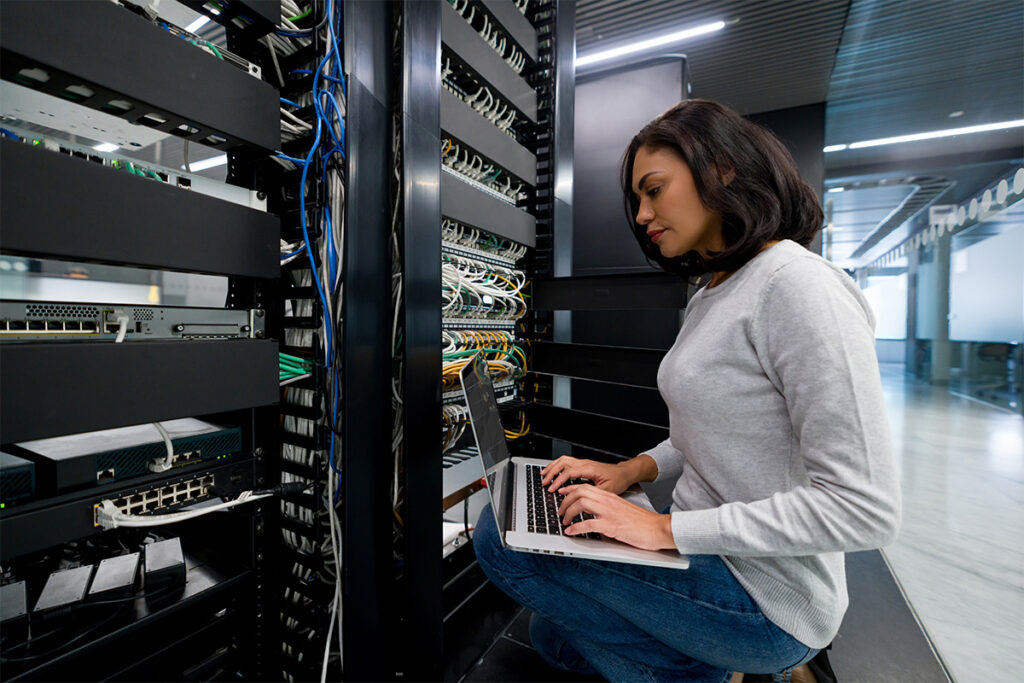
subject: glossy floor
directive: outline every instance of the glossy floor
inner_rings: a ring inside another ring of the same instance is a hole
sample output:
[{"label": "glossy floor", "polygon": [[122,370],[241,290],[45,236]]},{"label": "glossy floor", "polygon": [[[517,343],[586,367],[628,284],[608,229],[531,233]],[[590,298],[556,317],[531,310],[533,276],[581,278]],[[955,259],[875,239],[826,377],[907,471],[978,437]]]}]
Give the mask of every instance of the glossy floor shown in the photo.
[{"label": "glossy floor", "polygon": [[1024,669],[1024,417],[966,399],[905,376],[902,366],[883,366],[882,375],[895,449],[902,462],[903,524],[898,540],[884,551],[908,598],[940,654],[959,683],[987,680],[1009,680]]}]

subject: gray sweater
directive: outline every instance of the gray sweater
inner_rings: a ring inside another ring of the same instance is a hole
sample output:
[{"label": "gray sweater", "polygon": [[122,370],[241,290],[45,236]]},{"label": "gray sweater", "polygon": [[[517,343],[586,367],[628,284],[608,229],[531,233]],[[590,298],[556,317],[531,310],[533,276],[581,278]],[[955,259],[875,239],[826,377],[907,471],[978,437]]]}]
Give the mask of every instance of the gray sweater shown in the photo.
[{"label": "gray sweater", "polygon": [[658,463],[658,479],[678,478],[673,494],[672,531],[681,554],[719,554],[768,619],[809,647],[822,648],[834,638],[848,604],[843,552],[882,546],[893,540],[900,520],[900,495],[874,345],[872,312],[855,283],[839,268],[788,239],[760,253],[720,285],[700,290],[689,303],[678,338],[660,365],[657,382],[670,414],[670,438],[647,452]]}]

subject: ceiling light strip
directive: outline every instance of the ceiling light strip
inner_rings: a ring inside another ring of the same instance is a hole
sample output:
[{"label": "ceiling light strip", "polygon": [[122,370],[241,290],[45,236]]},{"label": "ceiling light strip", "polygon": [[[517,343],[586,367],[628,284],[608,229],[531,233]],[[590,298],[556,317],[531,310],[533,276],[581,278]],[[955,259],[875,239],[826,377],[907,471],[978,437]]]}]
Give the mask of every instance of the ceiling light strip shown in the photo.
[{"label": "ceiling light strip", "polygon": [[898,136],[861,141],[845,144],[830,145],[823,148],[823,152],[829,153],[849,149],[858,149],[932,139],[987,132],[1006,130],[1015,128],[1024,127],[1024,119],[1020,119],[951,129],[941,130]]},{"label": "ceiling light strip", "polygon": [[724,28],[726,24],[723,20],[702,25],[611,49],[593,53],[577,58],[576,63],[577,68],[627,55],[636,53],[667,45],[677,43],[698,36],[716,32]]}]

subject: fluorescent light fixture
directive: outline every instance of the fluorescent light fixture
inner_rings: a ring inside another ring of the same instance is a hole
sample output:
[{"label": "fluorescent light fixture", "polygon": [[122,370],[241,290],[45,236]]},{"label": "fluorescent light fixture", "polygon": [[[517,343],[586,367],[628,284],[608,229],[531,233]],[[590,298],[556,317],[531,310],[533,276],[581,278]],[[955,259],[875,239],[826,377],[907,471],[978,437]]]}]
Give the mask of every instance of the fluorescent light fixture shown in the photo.
[{"label": "fluorescent light fixture", "polygon": [[210,18],[204,15],[202,15],[185,27],[185,31],[191,33],[195,33],[199,29],[206,25],[210,20]]},{"label": "fluorescent light fixture", "polygon": [[105,153],[112,152],[120,148],[118,145],[111,143],[102,143],[93,147],[94,150]]},{"label": "fluorescent light fixture", "polygon": [[828,153],[832,152],[841,151],[847,149],[847,144],[840,144],[838,145],[830,145],[823,148],[823,152]]},{"label": "fluorescent light fixture", "polygon": [[1024,127],[1024,119],[1020,119],[966,127],[933,131],[921,133],[862,141],[848,144],[850,149],[857,149],[931,139],[986,132],[1003,130],[1020,127]]},{"label": "fluorescent light fixture", "polygon": [[[227,154],[189,163],[192,172],[197,172],[227,164]],[[184,171],[185,167],[180,166]]]},{"label": "fluorescent light fixture", "polygon": [[836,188],[831,188],[826,191],[829,193],[839,193],[845,191],[845,187],[834,187]]},{"label": "fluorescent light fixture", "polygon": [[597,52],[578,58],[575,63],[577,68],[654,48],[679,42],[686,39],[718,31],[725,27],[725,22],[721,21],[711,23],[607,50]]}]

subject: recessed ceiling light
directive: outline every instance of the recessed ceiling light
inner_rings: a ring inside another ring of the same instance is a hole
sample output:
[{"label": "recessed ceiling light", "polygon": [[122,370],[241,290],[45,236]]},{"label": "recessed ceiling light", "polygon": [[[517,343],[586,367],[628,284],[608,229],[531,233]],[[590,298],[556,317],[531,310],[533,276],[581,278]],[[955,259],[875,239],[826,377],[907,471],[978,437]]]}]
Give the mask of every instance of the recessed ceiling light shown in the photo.
[{"label": "recessed ceiling light", "polygon": [[195,20],[185,27],[185,31],[190,33],[194,33],[201,28],[207,24],[211,19],[207,16],[204,15],[199,17]]},{"label": "recessed ceiling light", "polygon": [[116,151],[114,150],[120,149],[118,145],[111,143],[102,143],[93,147],[93,149],[97,151],[106,153]]},{"label": "recessed ceiling light", "polygon": [[847,149],[847,144],[839,144],[837,145],[830,145],[823,148],[823,152],[827,153],[832,152],[841,151]]},{"label": "recessed ceiling light", "polygon": [[947,116],[950,118],[956,118],[960,117],[964,115],[964,110],[958,110],[952,112]]},{"label": "recessed ceiling light", "polygon": [[[223,165],[227,163],[227,154],[190,163],[190,168],[192,172],[196,172]],[[181,170],[185,170],[185,166],[181,166]]]},{"label": "recessed ceiling light", "polygon": [[846,187],[834,187],[836,188],[831,188],[826,191],[829,193],[839,193],[845,191]]},{"label": "recessed ceiling light", "polygon": [[666,45],[677,43],[689,38],[720,31],[726,25],[723,20],[714,22],[657,37],[594,53],[577,58],[576,63],[577,68]]}]

